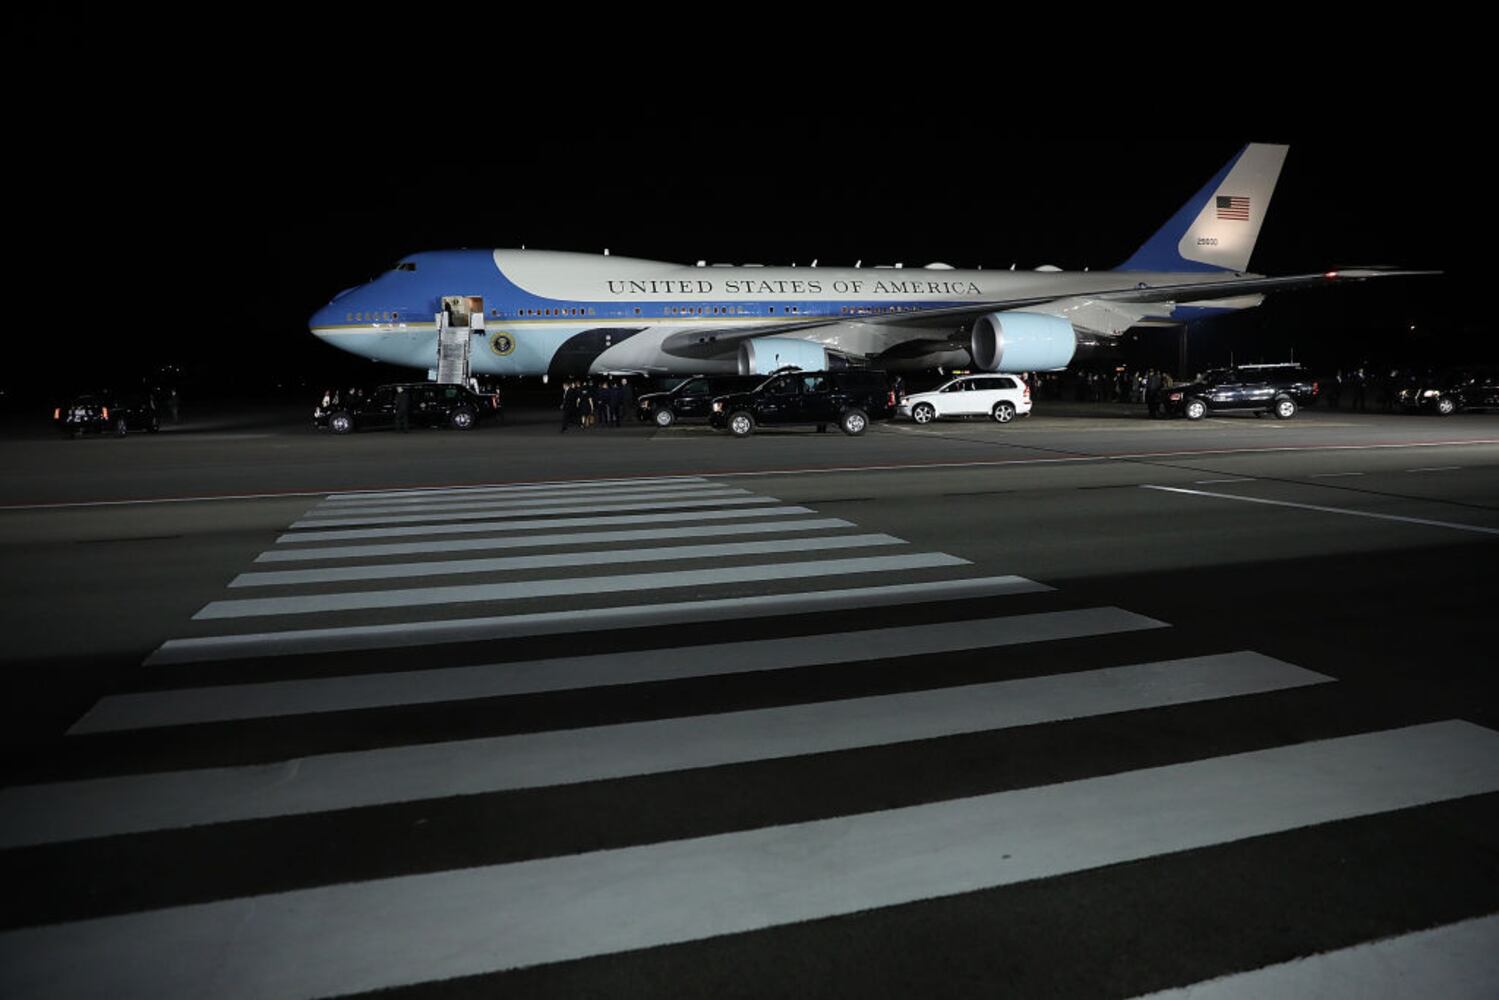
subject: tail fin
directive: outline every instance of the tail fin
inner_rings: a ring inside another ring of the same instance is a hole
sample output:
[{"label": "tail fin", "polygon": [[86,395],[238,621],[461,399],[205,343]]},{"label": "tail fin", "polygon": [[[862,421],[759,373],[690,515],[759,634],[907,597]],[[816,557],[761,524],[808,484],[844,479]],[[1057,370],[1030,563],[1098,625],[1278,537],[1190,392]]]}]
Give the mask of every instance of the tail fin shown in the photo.
[{"label": "tail fin", "polygon": [[1183,272],[1240,271],[1246,270],[1288,149],[1285,145],[1251,143],[1242,150],[1119,269],[1129,271]]}]

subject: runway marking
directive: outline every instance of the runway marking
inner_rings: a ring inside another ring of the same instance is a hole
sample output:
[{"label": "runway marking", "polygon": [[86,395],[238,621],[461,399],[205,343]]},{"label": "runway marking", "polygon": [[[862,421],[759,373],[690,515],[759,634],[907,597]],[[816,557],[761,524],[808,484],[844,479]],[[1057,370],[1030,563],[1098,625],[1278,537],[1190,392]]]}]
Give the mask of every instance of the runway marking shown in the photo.
[{"label": "runway marking", "polygon": [[690,538],[835,530],[855,527],[854,523],[838,518],[815,518],[806,520],[743,524],[718,524],[699,527],[664,528],[534,535],[514,537],[341,546],[267,551],[256,558],[256,563],[307,561],[397,555],[576,545]]},{"label": "runway marking", "polygon": [[1273,506],[1302,509],[1335,514],[1414,524],[1493,535],[1499,535],[1499,529],[1474,525],[1362,511],[1350,509],[1298,503],[1217,493],[1173,487],[1144,484],[1140,488],[1158,491],[1207,497]]},{"label": "runway marking", "polygon": [[402,490],[333,493],[327,496],[327,502],[332,503],[411,500],[415,503],[427,498],[456,497],[489,494],[524,494],[545,491],[572,491],[628,487],[651,488],[677,488],[707,483],[705,478],[698,476],[658,477],[588,480],[574,480],[534,483],[522,485],[468,486],[445,488],[417,488]]},{"label": "runway marking", "polygon": [[763,541],[544,554],[483,559],[467,559],[266,572],[241,573],[228,586],[232,588],[440,576],[583,566],[627,567],[634,563],[690,560],[908,544],[905,540],[884,533],[795,538]]},{"label": "runway marking", "polygon": [[356,515],[416,513],[488,509],[515,509],[573,504],[583,500],[595,502],[636,501],[658,499],[668,500],[719,496],[748,495],[751,491],[734,487],[707,485],[699,488],[689,489],[676,488],[617,491],[601,491],[582,498],[573,493],[551,493],[522,497],[488,497],[476,499],[423,500],[419,502],[385,503],[379,505],[325,504],[309,512],[306,516],[312,518],[352,516]]},{"label": "runway marking", "polygon": [[1015,594],[1050,592],[1053,588],[1020,576],[997,576],[694,601],[432,621],[278,631],[169,640],[143,661],[149,666],[273,656],[393,648],[644,627],[657,627],[706,621],[722,621],[933,602],[997,597]]},{"label": "runway marking", "polygon": [[310,756],[275,764],[210,768],[0,788],[0,849],[237,821],[632,777],[881,746],[1260,693],[1329,682],[1330,678],[1258,654],[1241,653],[904,693],[669,719]]},{"label": "runway marking", "polygon": [[915,553],[908,555],[764,564],[699,570],[550,579],[485,584],[475,583],[453,586],[301,595],[292,597],[235,599],[211,602],[192,617],[203,620],[410,607],[608,593],[631,593],[637,591],[745,583],[970,565],[968,560],[942,553]]},{"label": "runway marking", "polygon": [[387,525],[429,522],[442,522],[511,517],[525,517],[555,514],[607,513],[613,511],[686,509],[686,508],[779,503],[775,498],[749,495],[729,498],[659,501],[600,503],[586,505],[533,508],[509,511],[492,511],[348,517],[332,517],[299,520],[290,525],[290,529],[372,525]]},{"label": "runway marking", "polygon": [[[891,463],[859,465],[786,467],[763,470],[705,471],[699,475],[716,479],[794,475],[839,474],[853,472],[906,471],[1122,461],[1140,459],[1291,452],[1379,450],[1446,447],[1490,446],[1499,444],[1497,438],[1416,442],[1379,443],[1362,445],[1288,445],[1217,449],[1195,449],[1149,452],[1112,453],[1043,458]],[[325,488],[316,490],[293,490],[247,494],[226,494],[0,505],[0,510],[57,509],[83,507],[315,497],[326,497],[335,492]],[[447,489],[461,489],[495,484],[451,484]]]},{"label": "runway marking", "polygon": [[1423,467],[1404,470],[1409,473],[1435,472],[1440,471],[1454,471],[1459,470],[1463,467],[1457,466],[1441,466],[1437,467]]},{"label": "runway marking", "polygon": [[1365,472],[1342,472],[1340,473],[1313,474],[1308,478],[1331,478],[1354,477],[1364,476]]},{"label": "runway marking", "polygon": [[326,531],[303,531],[278,537],[277,544],[299,543],[304,542],[491,532],[498,531],[513,532],[564,527],[579,527],[626,524],[653,524],[809,515],[818,512],[805,506],[778,506],[774,507],[728,510],[683,510],[671,513],[640,514],[582,517],[562,517],[525,521],[500,521],[397,528],[349,529]]},{"label": "runway marking", "polygon": [[963,650],[1000,647],[1169,627],[1165,623],[1115,608],[1094,608],[970,620],[958,627],[947,623],[815,635],[449,668],[140,693],[104,697],[68,731],[75,734],[465,700],[554,691],[684,679],[904,657],[932,656]]},{"label": "runway marking", "polygon": [[1256,1000],[1267,997],[1440,997],[1444,1000],[1492,1000],[1499,977],[1499,915],[1492,915],[1330,952],[1152,994],[1137,1000]]},{"label": "runway marking", "polygon": [[911,807],[591,853],[337,885],[24,929],[0,934],[0,992],[9,997],[198,996],[242,998],[340,995],[692,941],[1005,886],[1499,790],[1499,733],[1454,720]]},{"label": "runway marking", "polygon": [[1252,477],[1230,477],[1232,478],[1211,479],[1195,481],[1195,485],[1224,484],[1257,481]]}]

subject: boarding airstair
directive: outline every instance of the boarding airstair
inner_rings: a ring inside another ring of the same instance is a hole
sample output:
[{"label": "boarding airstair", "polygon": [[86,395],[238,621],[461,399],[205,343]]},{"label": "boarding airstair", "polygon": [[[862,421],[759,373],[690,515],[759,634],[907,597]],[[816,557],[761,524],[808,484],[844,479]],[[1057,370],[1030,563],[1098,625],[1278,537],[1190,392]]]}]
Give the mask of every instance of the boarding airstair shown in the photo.
[{"label": "boarding airstair", "polygon": [[471,342],[475,335],[484,336],[484,315],[482,298],[474,296],[445,296],[443,300],[444,310],[435,314],[438,335],[437,340],[438,354],[435,380],[440,383],[465,384],[469,380]]}]

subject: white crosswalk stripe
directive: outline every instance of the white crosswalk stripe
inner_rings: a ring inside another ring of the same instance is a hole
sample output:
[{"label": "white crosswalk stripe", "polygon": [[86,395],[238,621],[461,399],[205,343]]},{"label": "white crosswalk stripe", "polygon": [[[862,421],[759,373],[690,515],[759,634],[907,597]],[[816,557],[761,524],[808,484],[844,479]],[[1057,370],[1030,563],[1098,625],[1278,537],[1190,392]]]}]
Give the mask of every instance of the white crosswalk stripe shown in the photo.
[{"label": "white crosswalk stripe", "polygon": [[959,629],[945,624],[810,635],[788,638],[413,671],[110,696],[100,700],[70,731],[81,733],[418,704],[692,678],[899,657],[934,656],[959,650],[1010,646],[1165,627],[1164,623],[1115,608],[1093,608],[972,620]]},{"label": "white crosswalk stripe", "polygon": [[166,828],[605,779],[897,743],[1319,683],[1330,679],[1253,653],[1122,667],[1076,675],[1060,675],[895,695],[690,718],[304,758],[288,766],[208,769],[0,790],[0,848]]},{"label": "white crosswalk stripe", "polygon": [[587,517],[552,517],[535,520],[499,521],[459,524],[424,525],[412,527],[303,531],[278,537],[277,544],[285,544],[359,539],[546,530],[567,527],[593,527],[611,525],[707,522],[773,517],[794,517],[816,513],[809,508],[798,506],[776,506],[747,508],[732,510],[688,510],[667,514],[642,514]]},{"label": "white crosswalk stripe", "polygon": [[[1375,822],[1499,793],[1499,731],[1427,716],[1308,736],[1281,722],[1284,705],[1342,698],[1336,678],[1246,648],[1210,648],[1217,630],[1183,646],[1170,623],[1083,597],[838,517],[696,476],[352,491],[321,500],[227,586],[260,597],[214,596],[146,661],[145,688],[105,696],[68,731],[74,758],[57,775],[0,788],[0,850],[66,874],[74,887],[57,917],[0,926],[0,995],[7,997],[143,996],[314,997],[493,975],[498,996],[516,973],[574,961],[671,960],[668,946],[768,931],[820,942],[821,924],[1063,879],[1293,836],[1341,822]],[[1361,946],[1203,982],[1174,997],[1307,994],[1331,977],[1377,991],[1384,966],[1452,995],[1479,995],[1492,980],[1499,916]],[[1241,710],[1270,720],[1259,738],[1229,749],[1200,747],[1186,722]],[[279,864],[303,847],[349,854],[342,875]],[[1138,748],[1145,725],[1183,733],[1167,750]],[[1111,754],[1076,751],[1076,734],[1107,733]],[[937,772],[950,764],[978,785],[948,786]],[[825,783],[799,790],[804,769]],[[123,901],[101,886],[128,885]]]},{"label": "white crosswalk stripe", "polygon": [[168,640],[145,661],[149,666],[266,656],[336,652],[444,644],[652,626],[657,627],[707,621],[727,621],[787,614],[897,606],[915,602],[993,597],[1046,591],[1052,588],[1021,577],[1003,576],[651,604],[380,625],[312,628]]},{"label": "white crosswalk stripe", "polygon": [[1154,994],[1140,1000],[1257,1000],[1268,997],[1295,997],[1304,1000],[1336,1000],[1347,997],[1396,1000],[1417,996],[1440,997],[1444,1000],[1492,1000],[1499,977],[1499,914],[1397,937]]},{"label": "white crosswalk stripe", "polygon": [[433,488],[417,488],[386,491],[359,491],[329,495],[324,503],[364,502],[375,500],[411,500],[419,502],[425,498],[457,496],[492,495],[517,495],[539,492],[583,492],[604,489],[630,489],[661,486],[668,487],[700,485],[709,481],[701,477],[686,476],[631,479],[610,479],[519,484],[504,486],[476,486]]},{"label": "white crosswalk stripe", "polygon": [[1499,733],[1452,721],[864,815],[478,869],[410,876],[0,933],[0,983],[6,996],[207,995],[230,997],[309,997],[381,988],[688,941],[1005,885],[1342,819],[1499,790]]},{"label": "white crosswalk stripe", "polygon": [[624,494],[659,495],[666,498],[673,494],[688,496],[703,492],[721,491],[728,488],[701,480],[610,484],[584,488],[563,485],[514,488],[480,488],[440,493],[412,493],[396,495],[349,496],[338,499],[330,497],[318,508],[318,512],[366,507],[395,508],[439,509],[446,504],[564,497],[591,496],[613,497]]},{"label": "white crosswalk stripe", "polygon": [[884,534],[860,534],[782,540],[581,552],[482,559],[449,560],[240,574],[230,583],[230,587],[276,586],[312,583],[406,578],[588,566],[619,566],[645,562],[685,561],[753,555],[845,549],[906,544],[903,540]]},{"label": "white crosswalk stripe", "polygon": [[264,552],[255,559],[256,563],[315,561],[388,556],[481,551],[498,549],[565,546],[745,535],[791,533],[853,527],[851,522],[835,518],[808,518],[775,523],[717,524],[708,526],[543,534],[517,537],[372,544],[353,546],[328,546]]},{"label": "white crosswalk stripe", "polygon": [[213,601],[193,616],[197,619],[240,618],[382,608],[400,608],[441,604],[469,603],[602,593],[628,593],[642,590],[667,589],[839,575],[849,575],[965,565],[967,561],[940,553],[921,553],[909,555],[769,564],[718,569],[539,580],[519,582],[307,595],[292,597]]},{"label": "white crosswalk stripe", "polygon": [[423,514],[417,513],[319,517],[313,517],[291,524],[292,529],[340,527],[363,525],[387,525],[513,517],[531,517],[546,514],[579,514],[639,510],[657,510],[776,503],[773,498],[740,495],[747,491],[729,490],[695,499],[662,500],[622,498],[616,501],[575,504],[565,501],[547,501],[546,505],[521,507],[508,510],[467,511]]},{"label": "white crosswalk stripe", "polygon": [[[551,507],[578,501],[575,494],[533,494],[523,497],[431,500],[423,503],[384,503],[376,505],[350,505],[324,506],[308,513],[308,518],[341,517],[388,514],[427,514],[466,510],[496,510]],[[750,490],[724,487],[704,487],[689,490],[677,489],[662,490],[654,489],[589,495],[588,500],[602,502],[665,501],[750,495]]]}]

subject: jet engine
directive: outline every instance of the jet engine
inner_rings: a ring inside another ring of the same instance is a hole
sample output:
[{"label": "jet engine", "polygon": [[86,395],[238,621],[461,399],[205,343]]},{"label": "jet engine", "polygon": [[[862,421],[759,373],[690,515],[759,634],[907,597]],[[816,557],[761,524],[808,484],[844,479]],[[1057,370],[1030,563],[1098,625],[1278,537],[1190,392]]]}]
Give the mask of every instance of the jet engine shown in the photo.
[{"label": "jet engine", "polygon": [[738,367],[740,375],[769,374],[781,367],[792,366],[811,371],[825,370],[834,366],[826,350],[822,345],[799,339],[766,337],[747,340],[739,344]]},{"label": "jet engine", "polygon": [[970,352],[976,366],[986,371],[1014,373],[1063,369],[1073,358],[1077,341],[1073,326],[1068,320],[1048,315],[1020,312],[996,312],[981,317],[974,323],[970,336]]}]

